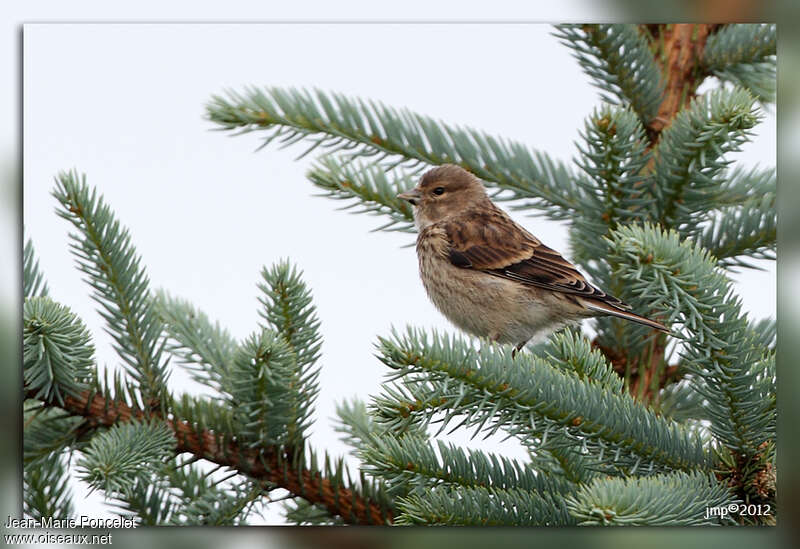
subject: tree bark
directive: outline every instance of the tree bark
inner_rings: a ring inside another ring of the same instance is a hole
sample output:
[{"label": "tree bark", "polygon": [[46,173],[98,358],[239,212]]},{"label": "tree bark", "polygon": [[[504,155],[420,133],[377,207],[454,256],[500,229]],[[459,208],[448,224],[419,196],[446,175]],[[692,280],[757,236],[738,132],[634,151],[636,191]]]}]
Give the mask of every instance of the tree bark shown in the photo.
[{"label": "tree bark", "polygon": [[674,24],[672,25],[658,25],[658,29],[647,28],[648,32],[656,39],[659,46],[654,50],[656,63],[661,67],[665,82],[664,94],[656,115],[650,123],[648,128],[652,144],[657,141],[661,131],[668,127],[677,113],[687,106],[695,96],[697,87],[705,76],[701,64],[703,52],[707,38],[719,26],[714,24]]},{"label": "tree bark", "polygon": [[[656,147],[662,132],[668,128],[678,113],[688,106],[696,96],[697,88],[706,76],[702,64],[703,51],[708,37],[720,26],[716,24],[662,24],[658,25],[642,25],[640,29],[650,37],[651,48],[664,80],[664,92],[655,117],[651,120],[646,129],[650,143],[648,149]],[[646,345],[642,356],[628,356],[622,351],[601,348],[617,370],[624,373],[628,362],[631,373],[629,391],[648,403],[674,372],[667,368],[662,372],[665,344],[659,339]],[[652,169],[656,157],[652,157],[645,170]],[[654,387],[653,379],[656,375],[659,379]]]}]

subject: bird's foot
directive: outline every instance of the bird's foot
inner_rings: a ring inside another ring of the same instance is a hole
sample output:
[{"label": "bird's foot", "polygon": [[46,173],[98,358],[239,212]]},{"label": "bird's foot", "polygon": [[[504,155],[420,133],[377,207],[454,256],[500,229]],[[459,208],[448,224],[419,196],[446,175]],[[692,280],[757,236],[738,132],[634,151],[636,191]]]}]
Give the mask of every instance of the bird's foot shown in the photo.
[{"label": "bird's foot", "polygon": [[512,359],[515,359],[517,353],[521,351],[523,347],[527,344],[528,340],[526,340],[516,345],[512,351]]}]

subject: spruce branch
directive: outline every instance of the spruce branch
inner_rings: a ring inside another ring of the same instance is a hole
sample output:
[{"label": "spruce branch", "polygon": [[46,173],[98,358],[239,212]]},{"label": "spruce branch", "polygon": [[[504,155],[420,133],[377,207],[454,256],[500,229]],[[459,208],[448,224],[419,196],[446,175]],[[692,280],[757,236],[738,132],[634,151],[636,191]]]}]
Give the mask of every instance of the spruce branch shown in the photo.
[{"label": "spruce branch", "polygon": [[554,502],[551,498],[517,489],[505,490],[494,488],[465,488],[439,487],[424,494],[415,494],[400,499],[398,506],[402,514],[397,517],[397,524],[415,525],[434,524],[473,526],[556,526],[575,525],[575,520],[567,513],[562,500]]},{"label": "spruce branch", "polygon": [[[529,448],[530,467],[540,474],[549,476],[558,479],[568,485],[573,485],[585,483],[601,472],[602,467],[597,466],[597,457],[584,452],[585,448],[582,442],[560,432],[552,432],[547,435],[546,443],[535,449]],[[607,467],[605,472],[609,472]]]},{"label": "spruce branch", "polygon": [[125,492],[119,492],[108,494],[110,498],[109,504],[119,509],[118,513],[134,517],[138,524],[146,526],[160,526],[169,524],[169,519],[175,508],[175,504],[166,485],[163,474],[163,468],[153,468],[154,476],[146,479],[144,475],[135,478],[130,488]]},{"label": "spruce branch", "polygon": [[47,518],[62,520],[74,517],[74,508],[72,492],[69,486],[69,473],[67,464],[62,454],[52,452],[34,465],[28,465],[24,468],[23,477],[23,512],[25,517],[41,520]]},{"label": "spruce branch", "polygon": [[[319,390],[317,381],[320,370],[316,363],[319,359],[322,337],[319,330],[320,325],[310,291],[302,279],[302,274],[287,261],[282,261],[271,268],[262,270],[263,283],[258,286],[264,295],[258,299],[263,307],[259,313],[267,330],[273,330],[277,337],[284,341],[293,356],[275,370],[277,377],[285,376],[285,387],[279,382],[283,394],[276,394],[275,398],[288,405],[285,427],[288,443],[294,445],[301,444],[310,425],[313,406]],[[275,418],[275,407],[269,414],[269,421],[278,423],[282,421],[280,412]]]},{"label": "spruce branch", "polygon": [[[576,144],[580,154],[576,162],[587,176],[578,180],[583,211],[593,214],[576,216],[572,221],[569,234],[574,260],[601,286],[617,292],[608,267],[604,261],[597,259],[607,256],[606,243],[602,237],[619,224],[642,222],[652,218],[655,214],[659,193],[654,177],[644,174],[644,169],[650,160],[649,142],[642,125],[635,113],[630,110],[605,105],[594,111],[586,120],[582,134],[582,142]],[[621,327],[615,333],[627,330]]]},{"label": "spruce branch", "polygon": [[[717,268],[715,259],[703,248],[688,241],[682,241],[675,231],[665,232],[651,226],[639,227],[619,228],[612,236],[611,242],[615,257],[621,267],[620,275],[635,293],[671,312],[671,320],[679,321],[685,328],[683,359],[686,368],[705,382],[694,386],[709,402],[708,408],[713,435],[728,447],[746,456],[757,455],[760,444],[774,437],[775,417],[774,377],[766,374],[758,362],[768,350],[761,346],[758,338],[750,337],[751,329],[738,297],[733,293],[730,280]],[[752,390],[761,380],[768,385],[762,391]]]},{"label": "spruce branch", "polygon": [[415,434],[407,434],[399,437],[386,433],[360,454],[368,474],[385,480],[390,488],[401,493],[423,494],[438,486],[485,487],[534,491],[545,497],[555,494],[564,494],[573,489],[573,484],[556,476],[534,471],[526,465],[493,453],[487,453],[477,450],[465,449],[440,441],[433,442],[426,437]]},{"label": "spruce branch", "polygon": [[623,471],[644,473],[661,469],[689,469],[707,466],[710,461],[697,436],[678,424],[660,418],[627,394],[613,394],[604,387],[552,366],[542,359],[523,354],[512,360],[510,350],[486,345],[477,351],[463,339],[434,333],[430,337],[423,332],[409,328],[406,334],[379,340],[380,359],[393,370],[390,378],[402,380],[394,385],[384,384],[384,394],[374,399],[372,405],[378,419],[396,432],[402,432],[406,424],[428,423],[435,412],[443,412],[442,429],[457,416],[462,418],[460,425],[493,434],[502,428],[533,448],[547,448],[548,434],[561,433],[595,458],[597,467],[610,467],[609,474]]},{"label": "spruce branch", "polygon": [[209,479],[209,475],[188,464],[169,469],[168,476],[170,483],[179,493],[179,503],[170,514],[168,522],[175,525],[199,525],[228,526],[243,525],[266,489],[260,484],[248,479],[242,482],[238,479],[229,486],[223,487]]},{"label": "spruce branch", "polygon": [[154,475],[158,474],[166,459],[174,453],[175,440],[172,432],[162,422],[131,421],[114,426],[93,436],[89,443],[83,450],[83,456],[78,462],[78,468],[82,479],[94,487],[111,494],[136,494],[135,485],[137,481],[146,485]]},{"label": "spruce branch", "polygon": [[680,422],[686,422],[690,420],[711,420],[706,409],[706,400],[702,392],[695,389],[699,385],[705,384],[703,380],[687,374],[682,380],[664,387],[660,392],[656,403],[656,409],[665,416]]},{"label": "spruce branch", "polygon": [[748,336],[757,346],[764,348],[770,353],[776,353],[777,331],[777,324],[776,319],[768,318],[749,323]]},{"label": "spruce branch", "polygon": [[55,408],[43,407],[40,401],[30,399],[23,403],[24,412],[23,465],[34,469],[42,463],[49,463],[58,455],[69,451],[70,447],[76,444],[80,432],[81,420]]},{"label": "spruce branch", "polygon": [[776,29],[776,24],[727,24],[709,38],[703,53],[703,60],[705,67],[712,71],[738,64],[749,64],[764,61],[776,55],[777,46]]},{"label": "spruce branch", "polygon": [[298,388],[291,385],[297,369],[297,357],[283,338],[268,330],[261,330],[244,341],[235,357],[225,385],[225,391],[230,395],[229,403],[234,415],[234,428],[244,446],[252,448],[276,445],[295,445],[300,439],[290,438],[289,426],[296,421],[295,411]]},{"label": "spruce branch", "polygon": [[38,260],[35,255],[32,241],[30,238],[26,240],[23,251],[23,298],[39,296],[48,296],[49,290],[43,274],[40,270]]},{"label": "spruce branch", "polygon": [[307,178],[315,185],[324,191],[324,196],[338,200],[348,200],[352,202],[341,209],[345,210],[360,207],[352,213],[365,213],[388,216],[389,221],[374,230],[388,230],[410,232],[414,230],[412,210],[409,203],[397,198],[396,195],[412,187],[417,183],[407,174],[397,175],[393,172],[394,177],[390,177],[385,169],[378,163],[353,162],[336,155],[325,155],[320,158],[307,174]]},{"label": "spruce branch", "polygon": [[302,498],[293,498],[292,500],[285,502],[285,516],[287,521],[292,524],[297,525],[328,526],[345,524],[340,517],[332,517],[326,509],[318,505],[313,504]]},{"label": "spruce branch", "polygon": [[543,214],[555,219],[569,218],[577,209],[573,177],[564,165],[519,143],[488,135],[474,129],[454,127],[404,109],[395,109],[376,102],[313,91],[267,87],[262,89],[249,88],[243,93],[227,91],[227,97],[213,96],[207,107],[207,117],[224,130],[237,130],[242,133],[258,130],[267,132],[265,145],[277,139],[288,145],[304,139],[312,141],[314,147],[321,146],[330,152],[344,147],[350,158],[374,157],[393,166],[403,162],[413,167],[451,163],[460,165],[485,181],[509,192],[510,198],[528,200],[527,207],[538,208]]},{"label": "spruce branch", "polygon": [[239,346],[226,329],[222,328],[218,322],[212,323],[208,316],[186,300],[172,296],[162,290],[157,292],[154,301],[158,313],[164,323],[164,329],[169,338],[165,347],[167,351],[178,359],[187,368],[194,379],[200,383],[221,390],[224,379],[231,367],[234,354]]},{"label": "spruce branch", "polygon": [[633,112],[605,105],[594,111],[586,121],[581,135],[583,144],[576,143],[580,156],[577,163],[590,179],[581,180],[585,197],[584,211],[595,211],[607,224],[632,222],[652,216],[657,195],[652,181],[642,173],[650,158],[649,145],[644,128]]},{"label": "spruce branch", "polygon": [[703,63],[705,70],[721,79],[746,88],[763,103],[775,102],[776,82],[776,59],[777,41],[775,24],[728,24],[709,38],[703,56]]},{"label": "spruce branch", "polygon": [[287,260],[274,264],[270,269],[263,268],[261,274],[264,282],[257,285],[263,294],[259,301],[263,307],[259,314],[266,324],[261,327],[272,330],[283,339],[297,356],[297,361],[307,368],[313,366],[319,357],[322,337],[319,331],[320,325],[310,290],[302,279],[302,273]]},{"label": "spruce branch", "polygon": [[678,229],[684,235],[695,235],[698,231],[698,217],[714,208],[719,186],[718,178],[728,164],[724,155],[740,150],[741,145],[746,142],[751,134],[749,130],[759,121],[760,116],[754,104],[753,97],[745,90],[738,88],[733,90],[718,89],[694,100],[689,108],[680,112],[670,127],[665,130],[657,147],[653,171],[663,195],[658,210],[658,218],[663,227]]},{"label": "spruce branch", "polygon": [[[672,25],[641,25],[640,32],[652,53],[652,58],[662,76],[663,92],[660,96],[655,116],[644,122],[649,143],[644,154],[655,152],[664,130],[672,125],[676,116],[694,99],[697,88],[705,76],[700,66],[706,39],[717,29],[717,25],[676,24]],[[638,326],[608,318],[602,318],[597,321],[599,346],[614,356],[615,364],[621,367],[628,385],[636,388],[640,398],[647,399],[658,386],[667,370],[664,354],[667,348],[665,337],[654,338]],[[626,288],[613,274],[615,270],[614,265],[605,265],[595,258],[608,257],[601,239],[596,238],[595,234],[604,234],[605,228],[619,222],[613,216],[605,220],[601,217],[586,214],[574,216],[575,221],[570,233],[570,241],[576,252],[576,258],[597,283],[616,295],[626,298]],[[633,222],[649,221],[661,218],[662,210],[675,208],[677,203],[660,190],[663,182],[653,175],[653,166],[657,157],[652,154],[642,173],[646,177],[641,183],[643,197],[654,196],[655,215],[651,214]],[[706,210],[698,210],[700,200],[694,200],[694,209],[704,215]],[[598,26],[585,26],[585,32],[594,31]],[[607,205],[603,203],[601,211],[607,211]],[[685,198],[675,197],[678,204]],[[653,310],[648,306],[641,311]],[[687,223],[685,230],[693,227]]]},{"label": "spruce branch", "polygon": [[[578,164],[587,176],[579,180],[583,193],[584,212],[592,213],[574,217],[569,234],[574,258],[599,286],[624,299],[625,287],[613,274],[614,268],[606,259],[609,253],[607,241],[603,237],[617,226],[648,221],[656,216],[661,193],[656,178],[646,169],[652,159],[651,144],[639,119],[633,111],[607,105],[595,110],[585,123],[582,139],[577,145],[580,152]],[[625,384],[629,387],[645,388],[640,379],[651,373],[649,361],[658,368],[659,358],[645,349],[648,344],[652,347],[652,331],[642,326],[611,317],[597,318],[598,341],[602,347],[611,349],[622,358]],[[631,372],[635,366],[637,374],[634,378]],[[643,314],[649,311],[648,307],[640,310]]]},{"label": "spruce branch", "polygon": [[757,268],[746,260],[751,259],[761,259],[776,260],[777,221],[776,195],[765,195],[760,201],[752,200],[738,207],[727,207],[720,209],[712,220],[697,237],[697,241],[713,255],[717,258],[720,266],[731,270],[736,267]]},{"label": "spruce branch", "polygon": [[60,173],[56,178],[56,187],[52,194],[59,202],[58,215],[68,220],[78,229],[78,233],[69,233],[73,241],[71,247],[79,268],[86,276],[86,281],[94,288],[93,297],[101,307],[100,314],[106,321],[108,331],[116,343],[115,347],[127,370],[138,383],[144,400],[156,408],[167,393],[166,383],[168,376],[167,360],[162,356],[162,324],[150,297],[147,275],[133,246],[127,229],[123,228],[101,196],[87,185],[84,176],[73,171]]},{"label": "spruce branch", "polygon": [[[351,448],[351,454],[363,463],[365,454],[376,451],[384,437],[395,437],[382,426],[375,422],[368,413],[365,403],[359,399],[339,403],[336,407],[336,415],[337,423],[333,428],[341,434],[341,440]],[[376,474],[370,473],[371,477],[375,479],[379,488],[392,496],[408,493],[408,487],[397,484],[392,485]],[[404,436],[426,437],[426,433],[421,429],[411,429],[406,430]],[[360,472],[362,476],[362,485],[365,483],[363,477],[368,472],[366,467],[360,467]]]},{"label": "spruce branch", "polygon": [[722,455],[722,466],[720,471],[717,475],[721,482],[726,483],[730,490],[736,493],[742,501],[748,505],[761,505],[761,513],[747,515],[743,513],[736,517],[738,523],[745,525],[775,525],[776,495],[777,474],[776,445],[774,441],[763,443],[759,448],[759,452],[753,456],[747,457],[734,452],[728,455]]},{"label": "spruce branch", "polygon": [[[189,453],[199,459],[204,459],[222,466],[229,467],[250,478],[272,485],[284,488],[293,494],[324,508],[334,517],[341,517],[344,522],[351,524],[386,524],[392,522],[393,512],[389,501],[379,488],[374,489],[366,483],[362,486],[347,484],[342,479],[323,475],[310,459],[306,462],[302,457],[306,452],[296,455],[274,446],[252,449],[241,446],[231,431],[211,431],[181,418],[176,412],[174,418],[163,420],[177,442],[174,454]],[[106,427],[135,420],[142,421],[146,419],[144,411],[99,393],[86,391],[77,398],[68,396],[64,400],[63,409],[70,414],[84,418],[87,427]],[[47,402],[47,406],[54,406],[54,402]],[[32,398],[32,394],[26,394],[26,398]]]},{"label": "spruce branch", "polygon": [[734,206],[740,206],[752,201],[758,202],[769,196],[774,196],[777,191],[776,171],[775,167],[769,168],[752,167],[748,170],[737,165],[730,173],[725,175],[720,182],[717,195],[715,200],[719,207]]},{"label": "spruce branch", "polygon": [[565,45],[571,48],[574,56],[582,68],[601,92],[602,99],[612,105],[630,106],[644,125],[649,124],[656,114],[663,91],[663,79],[655,62],[646,37],[639,31],[636,25],[624,24],[596,25],[565,24],[556,26],[557,31],[553,34]]},{"label": "spruce branch", "polygon": [[[575,443],[554,444],[550,450],[531,455],[533,464],[525,465],[498,455],[467,450],[467,454],[460,448],[439,445],[439,455],[443,456],[441,463],[424,429],[405,425],[401,436],[395,435],[373,420],[362,400],[337,404],[337,416],[340,424],[334,428],[343,435],[342,440],[352,448],[354,454],[366,465],[362,469],[377,477],[384,478],[393,494],[406,494],[412,486],[425,486],[451,482],[479,486],[489,485],[487,478],[495,478],[498,484],[509,478],[515,487],[563,492],[574,482],[587,478],[586,462],[571,450]],[[601,370],[598,364],[588,360],[586,374],[592,376]],[[550,440],[557,439],[561,435],[554,433]],[[599,353],[593,353],[593,358],[600,358]]]},{"label": "spruce branch", "polygon": [[761,103],[765,105],[776,102],[777,83],[776,70],[776,61],[765,62],[752,64],[734,65],[715,72],[716,76],[722,80],[747,90]]},{"label": "spruce branch", "polygon": [[[170,408],[173,416],[179,418],[194,427],[197,431],[215,433],[234,433],[236,424],[234,411],[223,399],[212,399],[196,396],[191,396],[184,393],[172,400]],[[101,390],[101,395],[110,393]]]},{"label": "spruce branch", "polygon": [[26,298],[23,308],[23,367],[25,388],[38,400],[51,400],[62,404],[66,396],[75,396],[88,388],[94,375],[94,350],[88,330],[80,319],[66,307],[54,302],[47,297]]},{"label": "spruce branch", "polygon": [[[338,403],[336,407],[336,415],[337,423],[333,428],[342,435],[340,439],[353,449],[353,454],[357,457],[379,445],[384,436],[395,436],[382,425],[374,420],[373,416],[368,411],[367,405],[359,399]],[[428,433],[422,428],[417,429],[409,425],[404,427],[403,436],[414,436],[426,438]]]},{"label": "spruce branch", "polygon": [[[134,512],[144,524],[164,524],[178,510],[167,490],[168,476],[159,464],[166,455],[190,452],[198,459],[205,459],[232,469],[267,486],[279,486],[327,511],[333,519],[351,523],[389,523],[394,509],[380,486],[375,486],[362,477],[360,485],[345,479],[341,460],[332,468],[326,455],[324,473],[317,469],[316,457],[301,444],[315,389],[316,371],[310,370],[317,358],[319,346],[318,322],[308,291],[295,270],[284,264],[264,273],[264,320],[278,331],[263,330],[238,348],[229,368],[219,370],[217,378],[233,404],[230,408],[218,402],[183,395],[177,400],[168,395],[160,404],[164,413],[151,417],[152,408],[115,373],[113,382],[96,380],[89,376],[69,373],[78,366],[87,369],[91,364],[91,352],[83,357],[89,339],[78,320],[67,310],[43,297],[27,299],[29,336],[25,339],[26,372],[29,378],[25,397],[42,399],[40,415],[62,408],[55,416],[64,421],[69,415],[85,418],[53,438],[53,429],[67,424],[50,419],[46,427],[31,430],[48,435],[52,450],[74,445],[80,435],[92,434],[81,464],[85,478],[117,499],[121,509]],[[172,332],[216,363],[227,354],[203,345],[209,341],[202,333],[188,337],[192,322],[180,324],[175,317],[195,310],[165,297],[159,305],[169,308],[178,330]],[[184,505],[182,511],[207,521],[224,521],[242,510],[240,497],[224,497],[225,506]],[[46,448],[34,435],[28,448],[31,463],[41,461]],[[163,429],[178,445],[164,454],[164,444],[151,429]],[[55,364],[56,383],[39,383],[46,365]],[[71,356],[50,344],[50,340],[74,346]],[[203,316],[198,325],[207,330],[210,324]],[[104,225],[104,237],[118,230]],[[42,386],[54,387],[64,393],[63,397]],[[83,215],[84,208],[72,208],[76,216]],[[35,314],[43,303],[46,315]],[[50,325],[39,318],[60,320]],[[110,218],[110,210],[105,209],[101,217]],[[81,203],[94,203],[94,195]],[[133,284],[141,284],[141,278],[134,277]],[[263,446],[252,442],[256,439],[267,443]],[[147,484],[154,474],[158,481]],[[77,388],[65,390],[70,383]],[[297,366],[302,359],[305,369]]]},{"label": "spruce branch", "polygon": [[549,364],[576,375],[582,379],[592,380],[612,393],[622,394],[624,386],[623,380],[614,370],[600,350],[592,346],[588,340],[577,333],[570,330],[563,330],[550,337],[545,344],[540,348],[539,353],[548,360]]},{"label": "spruce branch", "polygon": [[644,128],[635,113],[630,110],[605,105],[594,111],[586,120],[580,143],[576,143],[580,155],[576,162],[587,177],[578,179],[581,196],[582,211],[593,214],[576,216],[572,221],[570,233],[574,259],[600,284],[611,285],[607,267],[596,259],[607,255],[606,244],[601,237],[618,225],[645,221],[654,217],[659,194],[654,177],[644,174],[644,169],[651,158],[648,141]]},{"label": "spruce branch", "polygon": [[344,442],[353,450],[356,456],[378,442],[383,433],[382,429],[376,424],[368,413],[366,404],[358,398],[353,400],[340,402],[336,406],[336,416],[337,422],[333,429],[341,435],[340,439]]},{"label": "spruce branch", "polygon": [[706,515],[711,508],[725,508],[736,501],[724,486],[710,474],[695,472],[674,472],[650,477],[597,479],[590,485],[580,488],[576,494],[565,498],[570,512],[582,525],[614,525],[687,526],[709,524],[732,523],[731,518],[718,515]]}]

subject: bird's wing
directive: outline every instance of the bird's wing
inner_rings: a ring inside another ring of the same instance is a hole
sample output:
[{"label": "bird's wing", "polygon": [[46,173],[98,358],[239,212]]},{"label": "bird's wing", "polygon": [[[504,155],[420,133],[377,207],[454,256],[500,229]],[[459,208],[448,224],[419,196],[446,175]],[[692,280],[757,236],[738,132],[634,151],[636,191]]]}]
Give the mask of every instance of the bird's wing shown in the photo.
[{"label": "bird's wing", "polygon": [[622,301],[591,285],[577,269],[557,252],[541,243],[538,239],[523,229],[501,210],[469,212],[441,223],[449,243],[448,257],[451,263],[457,267],[482,271],[527,285],[599,300],[615,307],[628,308]]}]

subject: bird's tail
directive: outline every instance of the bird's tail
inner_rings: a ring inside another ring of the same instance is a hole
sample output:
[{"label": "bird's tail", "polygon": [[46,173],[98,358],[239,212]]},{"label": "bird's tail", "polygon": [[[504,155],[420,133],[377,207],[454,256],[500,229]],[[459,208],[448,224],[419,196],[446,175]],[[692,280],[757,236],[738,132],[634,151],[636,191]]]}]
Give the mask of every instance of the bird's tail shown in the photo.
[{"label": "bird's tail", "polygon": [[582,305],[591,310],[603,314],[614,316],[628,320],[662,331],[670,334],[670,330],[662,324],[631,312],[623,310],[601,301],[581,299]]}]

